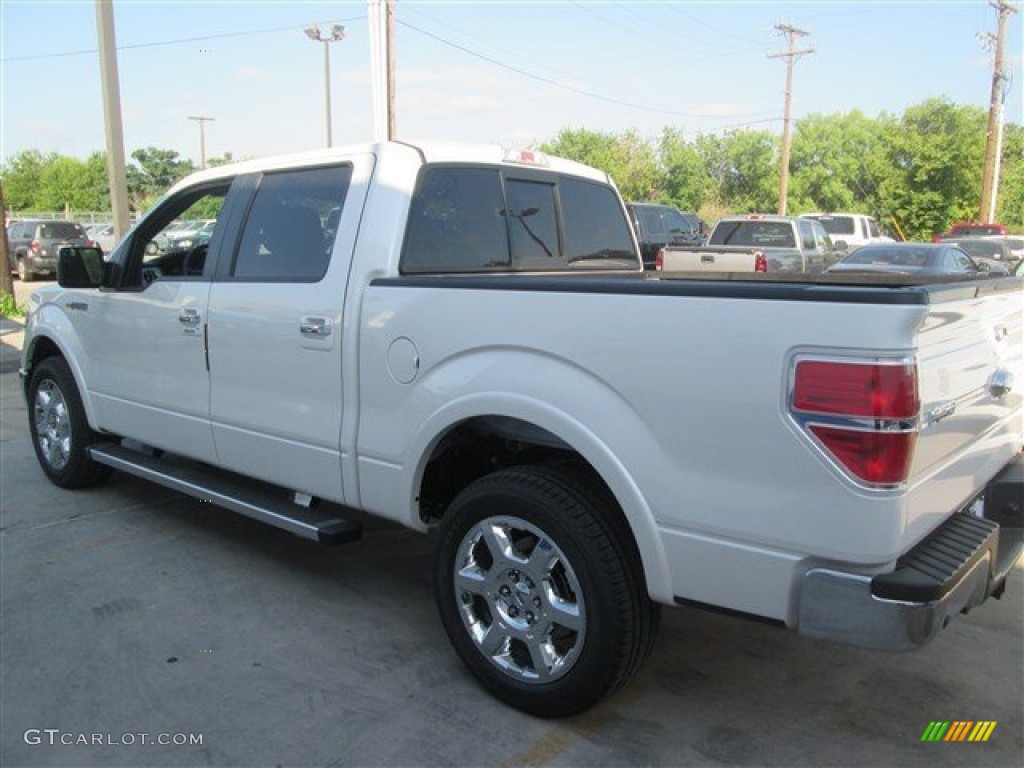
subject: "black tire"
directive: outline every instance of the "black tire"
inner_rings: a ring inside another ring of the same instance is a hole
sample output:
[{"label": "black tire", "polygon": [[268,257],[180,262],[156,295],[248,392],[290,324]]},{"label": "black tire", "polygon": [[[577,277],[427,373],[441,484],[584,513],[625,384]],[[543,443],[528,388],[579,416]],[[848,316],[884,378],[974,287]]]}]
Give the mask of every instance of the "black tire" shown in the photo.
[{"label": "black tire", "polygon": [[600,483],[587,474],[564,468],[529,466],[498,471],[473,482],[456,497],[445,515],[436,553],[435,588],[441,618],[454,649],[476,678],[496,697],[519,710],[541,717],[565,717],[584,711],[627,684],[651,650],[661,608],[649,599],[634,541],[613,500]]},{"label": "black tire", "polygon": [[17,257],[17,270],[19,278],[22,282],[33,282],[35,275],[28,266],[26,256]]},{"label": "black tire", "polygon": [[77,385],[67,363],[60,357],[49,357],[35,367],[30,378],[28,401],[29,427],[37,459],[46,476],[56,485],[70,489],[88,487],[104,480],[111,474],[111,468],[93,461],[87,451],[87,447],[103,438],[89,427]]}]

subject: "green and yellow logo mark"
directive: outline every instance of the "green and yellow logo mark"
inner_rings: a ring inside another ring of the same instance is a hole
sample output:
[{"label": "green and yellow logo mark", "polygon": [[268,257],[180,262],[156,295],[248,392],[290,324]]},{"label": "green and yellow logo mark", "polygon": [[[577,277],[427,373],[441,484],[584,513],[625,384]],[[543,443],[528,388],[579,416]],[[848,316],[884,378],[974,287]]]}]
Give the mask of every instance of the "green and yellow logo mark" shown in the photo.
[{"label": "green and yellow logo mark", "polygon": [[953,742],[984,742],[988,740],[997,725],[997,721],[931,721],[921,737],[921,742],[936,742],[940,741]]}]

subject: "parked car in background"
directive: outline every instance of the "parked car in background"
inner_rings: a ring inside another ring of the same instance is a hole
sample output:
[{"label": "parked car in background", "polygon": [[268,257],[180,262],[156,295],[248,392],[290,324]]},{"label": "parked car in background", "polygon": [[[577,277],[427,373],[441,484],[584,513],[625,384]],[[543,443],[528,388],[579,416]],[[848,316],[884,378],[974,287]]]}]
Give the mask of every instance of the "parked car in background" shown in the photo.
[{"label": "parked car in background", "polygon": [[978,263],[987,263],[993,271],[1005,270],[1008,274],[1013,263],[1016,259],[1010,245],[1005,238],[979,237],[962,237],[954,239],[941,241],[959,247]]},{"label": "parked car in background", "polygon": [[1013,259],[1018,260],[1024,259],[1024,236],[1008,236],[990,235],[981,237],[985,238],[1005,242]]},{"label": "parked car in background", "polygon": [[986,236],[1008,236],[1009,232],[1006,226],[998,223],[984,222],[958,222],[953,224],[947,232],[935,236],[932,242],[959,237]]},{"label": "parked car in background", "polygon": [[97,224],[86,229],[86,235],[100,247],[104,253],[109,253],[116,246],[117,240],[113,224]]},{"label": "parked car in background", "polygon": [[749,214],[724,217],[715,224],[707,246],[695,247],[667,245],[656,256],[656,269],[667,272],[735,272],[820,273],[843,254],[835,249],[829,236],[821,223],[813,219],[765,214]]},{"label": "parked car in background", "polygon": [[866,245],[849,254],[826,271],[830,274],[855,275],[868,274],[913,275],[921,276],[932,275],[959,275],[963,277],[979,277],[988,275],[988,270],[979,265],[964,251],[952,243],[894,243]]},{"label": "parked car in background", "polygon": [[883,233],[876,219],[868,215],[852,213],[840,213],[813,213],[803,214],[802,218],[810,218],[819,221],[829,235],[835,247],[840,250],[853,250],[868,243],[879,242],[893,242],[893,238],[889,237]]},{"label": "parked car in background", "polygon": [[90,240],[82,226],[74,222],[55,220],[24,219],[13,223],[8,228],[8,245],[12,272],[16,272],[22,281],[29,282],[40,274],[56,274],[57,253],[60,246],[67,245],[94,247],[95,243]]},{"label": "parked car in background", "polygon": [[645,269],[654,270],[657,253],[666,245],[699,246],[705,242],[703,235],[704,223],[696,213],[682,211],[670,205],[642,203],[628,203],[627,207],[638,241]]}]

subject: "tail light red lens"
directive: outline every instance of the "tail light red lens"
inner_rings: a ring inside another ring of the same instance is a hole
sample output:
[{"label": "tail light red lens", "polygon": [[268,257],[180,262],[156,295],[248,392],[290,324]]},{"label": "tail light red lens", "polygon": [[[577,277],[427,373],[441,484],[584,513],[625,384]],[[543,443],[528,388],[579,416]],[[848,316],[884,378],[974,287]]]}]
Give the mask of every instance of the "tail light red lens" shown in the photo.
[{"label": "tail light red lens", "polygon": [[655,270],[659,271],[663,270],[664,260],[664,249],[659,249],[656,255],[655,260]]},{"label": "tail light red lens", "polygon": [[[796,364],[792,402],[794,416],[840,466],[856,479],[872,485],[895,485],[908,480],[917,439],[920,404],[918,391],[916,366],[910,362],[882,363],[803,360]],[[815,413],[828,423],[815,423]]]},{"label": "tail light red lens", "polygon": [[839,462],[856,477],[871,484],[892,485],[905,481],[909,474],[917,437],[917,432],[886,432],[860,431],[814,425],[809,429]]},{"label": "tail light red lens", "polygon": [[802,361],[797,365],[793,408],[802,411],[886,419],[908,419],[916,416],[919,408],[916,374],[913,366],[906,364],[857,364],[840,362]]},{"label": "tail light red lens", "polygon": [[39,253],[41,250],[41,245],[38,240],[32,240],[29,247],[33,253]]},{"label": "tail light red lens", "polygon": [[755,255],[755,273],[767,273],[767,261],[763,253],[757,252]]}]

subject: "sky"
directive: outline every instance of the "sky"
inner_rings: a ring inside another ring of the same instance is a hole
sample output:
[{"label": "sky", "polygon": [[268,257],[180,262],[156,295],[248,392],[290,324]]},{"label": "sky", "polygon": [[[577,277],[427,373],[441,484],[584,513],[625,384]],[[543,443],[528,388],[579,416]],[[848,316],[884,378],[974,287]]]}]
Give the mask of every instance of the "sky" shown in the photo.
[{"label": "sky", "polygon": [[[782,133],[785,60],[768,57],[787,46],[775,25],[788,24],[808,32],[796,44],[815,51],[796,60],[793,74],[792,117],[860,111],[870,117],[895,114],[933,97],[989,109],[993,56],[981,38],[996,31],[997,13],[986,0],[920,2],[820,0],[809,2],[524,2],[437,2],[396,0],[396,126],[398,139],[469,141],[528,147],[553,139],[562,129],[585,129],[610,133],[632,130],[651,140],[671,126],[687,136],[748,128]],[[146,146],[172,150],[199,163],[199,123],[188,118],[205,115],[206,155],[251,158],[319,148],[326,144],[323,47],[302,33],[311,24],[344,24],[346,39],[329,46],[334,146],[374,140],[367,2],[168,2],[113,0],[126,153]],[[94,1],[0,0],[0,160],[29,148],[82,158],[106,148]],[[1011,78],[1005,102],[1005,120],[1022,123],[1022,13],[1008,22],[1004,63]]]}]

